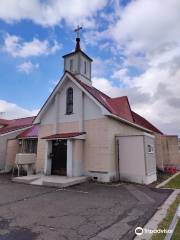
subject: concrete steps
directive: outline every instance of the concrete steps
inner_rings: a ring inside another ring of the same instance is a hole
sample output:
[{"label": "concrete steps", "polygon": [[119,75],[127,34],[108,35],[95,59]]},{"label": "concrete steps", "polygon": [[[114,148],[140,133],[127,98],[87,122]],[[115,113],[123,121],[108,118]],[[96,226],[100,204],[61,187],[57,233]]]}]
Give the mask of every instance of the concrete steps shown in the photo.
[{"label": "concrete steps", "polygon": [[88,177],[84,176],[76,177],[58,176],[52,176],[54,175],[49,176],[39,175],[30,175],[28,176],[16,177],[12,179],[13,182],[29,184],[40,186],[45,186],[52,187],[63,188],[79,184],[86,182],[88,179]]}]

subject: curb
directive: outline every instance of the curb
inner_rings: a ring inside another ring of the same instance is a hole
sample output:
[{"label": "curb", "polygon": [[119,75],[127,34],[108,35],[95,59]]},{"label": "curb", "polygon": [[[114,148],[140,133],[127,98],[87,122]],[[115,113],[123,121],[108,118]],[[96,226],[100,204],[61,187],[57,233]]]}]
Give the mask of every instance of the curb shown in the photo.
[{"label": "curb", "polygon": [[156,186],[156,188],[159,188],[163,186],[173,179],[174,178],[180,174],[180,171],[178,172],[172,176],[161,183]]},{"label": "curb", "polygon": [[[157,230],[157,228],[160,222],[166,217],[167,211],[172,203],[174,202],[177,196],[180,192],[179,188],[178,190],[174,190],[172,193],[166,200],[159,208],[159,209],[148,222],[143,228],[144,229]],[[143,233],[143,235],[134,237],[134,240],[148,240],[152,238],[153,233]]]}]

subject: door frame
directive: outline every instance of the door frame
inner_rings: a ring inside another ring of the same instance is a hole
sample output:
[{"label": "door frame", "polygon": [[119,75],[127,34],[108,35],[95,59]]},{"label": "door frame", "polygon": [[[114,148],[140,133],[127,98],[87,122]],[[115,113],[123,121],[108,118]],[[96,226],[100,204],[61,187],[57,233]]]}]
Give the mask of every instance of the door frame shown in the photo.
[{"label": "door frame", "polygon": [[[52,141],[52,158],[51,171],[51,175],[60,175],[67,176],[67,139],[57,139]],[[61,153],[63,153],[63,156],[61,156]],[[56,144],[58,145],[55,145]],[[64,152],[61,152],[62,151]],[[63,165],[65,166],[62,166]]]},{"label": "door frame", "polygon": [[[51,175],[52,164],[52,160],[50,154],[51,156],[52,150],[52,141],[57,139],[52,139],[50,140],[46,140],[45,143],[45,153],[44,170],[44,174],[47,175]],[[73,163],[72,165],[73,157],[73,146],[72,139],[64,139],[62,140],[67,140],[67,157],[66,174],[67,172],[66,176],[71,177],[73,176]]]}]

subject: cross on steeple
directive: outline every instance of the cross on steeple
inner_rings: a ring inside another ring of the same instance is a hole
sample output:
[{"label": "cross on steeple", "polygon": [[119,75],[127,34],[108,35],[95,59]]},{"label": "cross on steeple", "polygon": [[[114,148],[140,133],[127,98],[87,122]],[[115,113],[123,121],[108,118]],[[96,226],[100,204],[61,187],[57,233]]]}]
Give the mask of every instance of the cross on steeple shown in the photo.
[{"label": "cross on steeple", "polygon": [[77,34],[76,41],[75,53],[76,52],[81,50],[80,45],[80,30],[83,30],[81,29],[83,28],[78,25],[76,29],[74,30]]},{"label": "cross on steeple", "polygon": [[83,30],[81,29],[83,28],[78,25],[76,29],[74,30],[77,34],[77,38],[80,38],[80,30]]}]

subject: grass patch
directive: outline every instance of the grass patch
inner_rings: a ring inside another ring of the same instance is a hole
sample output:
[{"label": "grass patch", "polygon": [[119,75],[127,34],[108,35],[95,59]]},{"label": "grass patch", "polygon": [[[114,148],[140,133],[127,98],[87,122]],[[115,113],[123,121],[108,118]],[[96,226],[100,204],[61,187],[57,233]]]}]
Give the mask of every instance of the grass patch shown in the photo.
[{"label": "grass patch", "polygon": [[175,232],[174,233],[172,237],[172,239],[177,240],[175,239],[180,239],[180,220],[179,220],[177,225],[176,226]]},{"label": "grass patch", "polygon": [[164,187],[169,188],[180,189],[180,174],[178,174],[178,175],[165,185]]},{"label": "grass patch", "polygon": [[[170,224],[171,224],[173,218],[175,214],[177,208],[180,203],[180,195],[179,193],[176,199],[169,208],[167,212],[167,213],[166,217],[162,220],[160,224],[159,224],[157,229],[168,229]],[[157,234],[154,234],[151,239],[154,240],[164,240],[166,235],[167,234],[161,233]],[[176,228],[172,239],[175,240],[179,240],[180,238],[180,226],[178,230],[177,226]],[[180,223],[178,223],[178,227],[179,225]]]}]

